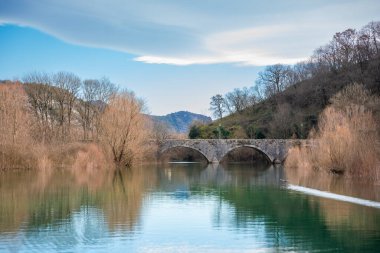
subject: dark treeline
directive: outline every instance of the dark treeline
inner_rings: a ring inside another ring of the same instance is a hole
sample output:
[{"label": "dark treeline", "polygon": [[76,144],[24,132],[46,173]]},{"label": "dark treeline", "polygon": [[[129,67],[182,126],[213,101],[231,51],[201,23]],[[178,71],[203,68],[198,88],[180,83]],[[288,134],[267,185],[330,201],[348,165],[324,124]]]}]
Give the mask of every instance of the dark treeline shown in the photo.
[{"label": "dark treeline", "polygon": [[335,34],[329,43],[315,50],[313,55],[306,61],[291,65],[278,64],[266,67],[264,71],[260,72],[254,86],[234,90],[224,95],[218,94],[211,98],[210,109],[218,120],[208,126],[193,126],[190,133],[192,138],[218,138],[222,132],[222,138],[306,138],[311,128],[316,126],[319,113],[329,104],[332,97],[346,86],[355,83],[363,84],[372,94],[380,95],[380,22],[371,22],[359,30],[349,29]]}]

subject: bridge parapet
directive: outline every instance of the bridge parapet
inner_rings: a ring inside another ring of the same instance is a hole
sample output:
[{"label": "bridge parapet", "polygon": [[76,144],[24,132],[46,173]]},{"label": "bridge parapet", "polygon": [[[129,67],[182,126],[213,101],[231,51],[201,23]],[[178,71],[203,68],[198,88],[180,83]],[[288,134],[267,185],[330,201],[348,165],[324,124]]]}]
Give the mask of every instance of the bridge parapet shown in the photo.
[{"label": "bridge parapet", "polygon": [[269,161],[273,163],[282,163],[285,159],[290,148],[295,146],[308,145],[308,140],[290,139],[168,139],[158,143],[160,154],[172,148],[179,147],[187,147],[198,151],[206,158],[208,162],[217,163],[221,161],[223,157],[236,148],[245,147],[253,148],[265,154]]}]

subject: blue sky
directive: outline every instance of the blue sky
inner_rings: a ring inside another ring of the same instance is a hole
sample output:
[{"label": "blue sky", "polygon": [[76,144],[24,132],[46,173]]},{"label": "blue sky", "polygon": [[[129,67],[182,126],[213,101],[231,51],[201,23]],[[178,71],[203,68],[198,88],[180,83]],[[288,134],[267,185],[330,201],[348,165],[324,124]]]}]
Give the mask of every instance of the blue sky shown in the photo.
[{"label": "blue sky", "polygon": [[350,27],[359,28],[371,21],[380,19],[380,1],[370,0],[315,0],[301,1],[289,0],[285,1],[223,0],[142,0],[136,1],[126,0],[90,1],[68,0],[64,1],[52,0],[0,0],[0,79],[16,79],[31,71],[41,71],[52,72],[64,70],[74,72],[82,78],[96,78],[106,76],[123,87],[135,91],[138,96],[145,98],[151,113],[160,115],[180,110],[186,110],[209,115],[209,98],[215,94],[228,92],[234,88],[253,85],[258,72],[263,69],[265,65],[279,63],[294,63],[310,56],[315,48],[328,42],[334,33]]}]

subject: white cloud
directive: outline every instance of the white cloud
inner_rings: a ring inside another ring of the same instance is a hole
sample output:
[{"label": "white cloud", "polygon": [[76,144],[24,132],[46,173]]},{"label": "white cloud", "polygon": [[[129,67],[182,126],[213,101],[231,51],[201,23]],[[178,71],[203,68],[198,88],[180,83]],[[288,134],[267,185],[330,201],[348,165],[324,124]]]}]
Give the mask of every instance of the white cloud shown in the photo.
[{"label": "white cloud", "polygon": [[242,0],[231,1],[225,0],[195,1],[163,0],[159,1],[151,0],[111,0],[107,1],[97,0],[90,1],[68,0],[64,1],[54,0],[41,0],[37,1],[23,0],[0,0],[0,23],[10,23],[34,27],[71,43],[88,46],[112,49],[137,55],[134,60],[149,63],[182,65],[199,64],[232,63],[247,65],[265,65],[279,63],[294,63],[310,55],[314,48],[328,41],[333,33],[352,25],[359,27],[372,20],[377,18],[380,11],[380,2],[376,0],[365,0],[361,1],[349,0],[343,2],[338,0],[300,1],[295,0],[281,1],[268,0],[264,1]]},{"label": "white cloud", "polygon": [[[208,52],[203,55],[174,57],[148,55],[136,57],[135,60],[147,63],[183,65],[200,64],[231,63],[236,63],[246,65],[264,66],[278,63],[289,64],[293,64],[305,59],[304,57],[294,57],[291,55],[297,55],[297,52],[286,53],[280,52],[274,53],[277,44],[283,37],[291,35],[290,32],[295,29],[288,25],[284,26],[266,26],[254,28],[249,28],[218,33],[206,36],[203,42],[203,47]],[[273,41],[270,44],[269,40]],[[263,44],[262,47],[258,45]]]},{"label": "white cloud", "polygon": [[247,65],[262,66],[270,65],[279,63],[286,64],[293,64],[301,61],[307,58],[285,58],[267,57],[265,56],[261,57],[255,54],[224,52],[223,54],[214,56],[204,57],[182,57],[174,58],[176,57],[154,56],[141,56],[134,58],[136,61],[148,63],[153,64],[167,64],[183,66],[195,64],[207,64],[230,63],[235,63],[243,65]]}]

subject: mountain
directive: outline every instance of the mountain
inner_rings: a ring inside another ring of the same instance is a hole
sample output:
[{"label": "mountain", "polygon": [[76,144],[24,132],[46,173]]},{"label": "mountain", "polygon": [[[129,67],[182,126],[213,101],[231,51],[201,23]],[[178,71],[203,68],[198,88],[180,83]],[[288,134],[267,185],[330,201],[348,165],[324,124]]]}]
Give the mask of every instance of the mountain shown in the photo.
[{"label": "mountain", "polygon": [[179,133],[187,133],[192,123],[196,122],[200,122],[206,124],[212,123],[212,119],[209,117],[204,115],[192,113],[187,111],[179,111],[177,112],[171,113],[164,116],[156,116],[152,115],[150,116],[154,121],[158,121],[162,122],[166,124],[176,132]]}]

